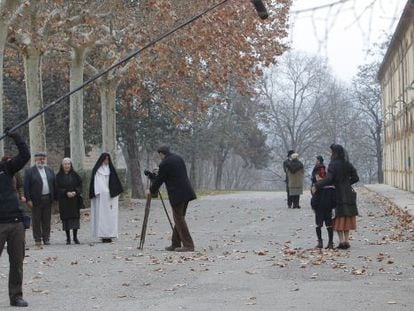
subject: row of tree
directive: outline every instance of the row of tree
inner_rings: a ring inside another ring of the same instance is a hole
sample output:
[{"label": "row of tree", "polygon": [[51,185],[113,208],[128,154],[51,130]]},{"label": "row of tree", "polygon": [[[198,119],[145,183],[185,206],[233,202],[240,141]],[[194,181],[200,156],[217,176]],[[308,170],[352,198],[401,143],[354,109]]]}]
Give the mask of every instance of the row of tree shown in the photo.
[{"label": "row of tree", "polygon": [[[375,77],[377,64],[373,63],[362,67],[350,86],[335,79],[325,60],[305,53],[289,52],[280,57],[288,49],[284,42],[290,1],[279,0],[268,3],[272,15],[266,24],[257,19],[248,1],[231,2],[161,42],[132,61],[112,71],[68,100],[30,123],[29,129],[21,129],[30,136],[31,151],[53,150],[72,157],[78,170],[82,170],[86,152],[96,145],[115,155],[115,148],[120,145],[127,165],[133,197],[143,197],[145,188],[141,173],[144,168],[151,168],[158,162],[153,153],[160,144],[168,143],[187,160],[192,183],[198,188],[233,189],[273,189],[283,186],[284,177],[281,165],[289,149],[297,149],[310,171],[316,154],[327,155],[329,145],[334,142],[344,144],[365,182],[382,181],[382,119],[379,103],[379,87]],[[29,1],[8,0],[0,2],[0,48],[1,64],[5,62],[5,76],[1,65],[1,92],[5,81],[7,103],[3,106],[3,95],[0,103],[6,126],[12,126],[71,89],[78,87],[85,80],[118,61],[133,50],[146,44],[216,2],[205,0],[190,4],[185,0],[103,1]]]},{"label": "row of tree", "polygon": [[[254,83],[265,67],[273,63],[288,47],[283,43],[287,33],[287,19],[290,0],[269,1],[268,6],[273,15],[265,23],[258,19],[249,1],[231,1],[149,49],[137,58],[111,71],[92,86],[70,96],[69,107],[60,106],[30,122],[28,132],[32,152],[62,146],[72,158],[77,170],[83,170],[86,143],[101,145],[102,149],[115,155],[116,141],[122,146],[136,195],[142,195],[140,164],[143,155],[148,155],[162,141],[175,142],[189,158],[192,180],[204,183],[199,176],[203,169],[196,167],[200,156],[213,160],[216,170],[214,182],[217,188],[221,187],[224,160],[234,150],[246,165],[264,166],[266,158],[265,138],[254,116],[257,112],[251,101]],[[26,106],[22,106],[12,98],[7,119],[0,116],[0,132],[4,129],[4,121],[10,126],[37,112],[44,104],[81,85],[85,80],[117,62],[134,50],[147,44],[164,33],[218,1],[202,0],[190,3],[184,0],[144,0],[140,1],[110,0],[84,1],[44,0],[33,1],[5,0],[0,2],[0,86],[0,112],[6,111],[3,100],[4,66],[8,85],[19,87],[24,80]],[[46,93],[47,85],[55,87],[51,95]],[[209,138],[208,144],[199,139],[201,134]],[[256,157],[254,146],[260,146],[257,152],[263,159]],[[205,153],[207,147],[211,152]]]},{"label": "row of tree", "polygon": [[325,60],[320,57],[299,52],[285,54],[280,63],[268,70],[257,85],[266,108],[263,117],[276,162],[272,169],[274,180],[284,181],[284,177],[280,165],[286,157],[286,151],[290,149],[296,150],[302,158],[310,172],[317,155],[322,155],[329,160],[329,146],[333,143],[340,143],[347,149],[350,158],[358,169],[362,181],[367,183],[383,181],[382,164],[382,133],[383,119],[380,102],[380,87],[376,77],[379,63],[374,61],[360,67],[358,73],[351,83],[344,83],[335,78]]}]

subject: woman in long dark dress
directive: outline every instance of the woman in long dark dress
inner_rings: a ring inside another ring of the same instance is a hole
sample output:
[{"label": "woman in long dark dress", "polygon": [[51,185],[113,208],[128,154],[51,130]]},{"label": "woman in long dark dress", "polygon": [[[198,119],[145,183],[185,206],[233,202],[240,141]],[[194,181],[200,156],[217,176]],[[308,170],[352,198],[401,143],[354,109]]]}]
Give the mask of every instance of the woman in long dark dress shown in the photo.
[{"label": "woman in long dark dress", "polygon": [[334,144],[330,146],[332,154],[326,177],[312,186],[312,193],[328,185],[335,185],[336,198],[335,217],[333,225],[333,229],[337,232],[340,242],[338,246],[339,249],[346,249],[350,248],[349,237],[350,230],[356,230],[356,217],[358,213],[355,194],[351,185],[359,181],[359,178],[356,170],[352,164],[348,160],[345,149],[340,145]]},{"label": "woman in long dark dress", "polygon": [[73,240],[75,244],[80,244],[77,235],[78,230],[80,227],[80,210],[81,206],[80,198],[82,191],[82,181],[80,177],[73,169],[71,159],[65,157],[62,161],[59,172],[56,176],[56,187],[59,206],[60,217],[62,221],[63,229],[66,233],[66,244],[71,244],[70,230],[73,230]]}]

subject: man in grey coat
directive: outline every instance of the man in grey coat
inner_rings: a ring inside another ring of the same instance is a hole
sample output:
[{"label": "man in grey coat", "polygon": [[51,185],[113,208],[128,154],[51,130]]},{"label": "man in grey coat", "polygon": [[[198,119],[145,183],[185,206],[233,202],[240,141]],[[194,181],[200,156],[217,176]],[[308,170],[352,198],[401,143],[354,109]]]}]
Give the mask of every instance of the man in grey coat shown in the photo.
[{"label": "man in grey coat", "polygon": [[32,209],[32,222],[33,236],[36,246],[41,248],[41,241],[43,240],[44,245],[50,245],[51,207],[54,199],[55,187],[55,175],[53,170],[46,165],[46,158],[47,156],[45,152],[37,152],[35,155],[35,165],[26,170],[24,178],[24,191],[28,206]]}]

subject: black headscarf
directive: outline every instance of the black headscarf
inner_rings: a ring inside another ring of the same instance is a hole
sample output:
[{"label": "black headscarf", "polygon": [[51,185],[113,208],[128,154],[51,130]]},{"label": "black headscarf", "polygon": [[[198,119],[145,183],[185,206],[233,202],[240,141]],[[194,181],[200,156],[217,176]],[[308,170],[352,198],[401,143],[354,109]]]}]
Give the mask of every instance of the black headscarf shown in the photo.
[{"label": "black headscarf", "polygon": [[94,186],[94,179],[97,171],[102,165],[106,157],[108,157],[109,161],[109,167],[110,171],[109,180],[109,186],[110,194],[111,198],[117,196],[123,192],[123,188],[114,166],[112,162],[110,154],[106,152],[105,152],[100,155],[92,171],[90,183],[89,194],[89,196],[91,199],[95,197]]}]

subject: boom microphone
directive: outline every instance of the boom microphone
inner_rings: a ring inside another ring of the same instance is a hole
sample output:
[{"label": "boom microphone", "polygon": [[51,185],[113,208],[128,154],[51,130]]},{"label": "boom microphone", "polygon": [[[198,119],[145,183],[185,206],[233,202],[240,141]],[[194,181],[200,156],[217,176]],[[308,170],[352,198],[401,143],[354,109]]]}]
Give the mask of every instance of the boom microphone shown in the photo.
[{"label": "boom microphone", "polygon": [[255,7],[256,10],[258,14],[261,19],[265,19],[269,16],[266,8],[262,0],[251,0],[251,1]]}]

